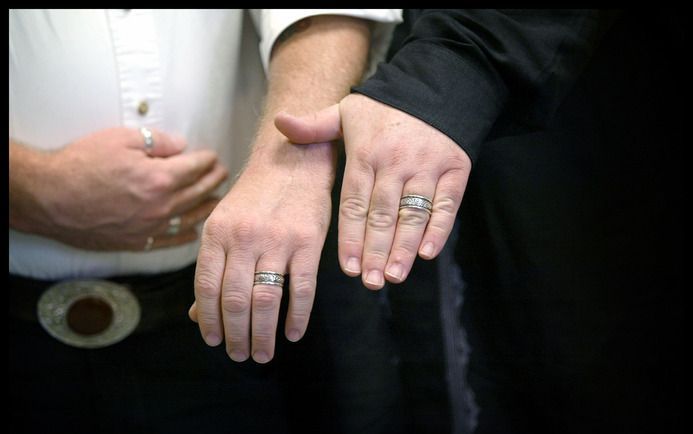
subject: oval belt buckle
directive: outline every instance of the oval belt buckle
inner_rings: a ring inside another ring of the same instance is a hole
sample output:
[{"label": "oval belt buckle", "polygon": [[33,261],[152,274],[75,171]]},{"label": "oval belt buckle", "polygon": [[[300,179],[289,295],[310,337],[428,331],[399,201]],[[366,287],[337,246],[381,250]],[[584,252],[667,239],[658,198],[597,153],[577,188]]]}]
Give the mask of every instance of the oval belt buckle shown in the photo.
[{"label": "oval belt buckle", "polygon": [[112,282],[97,280],[75,280],[58,283],[52,286],[42,294],[37,305],[37,315],[40,323],[49,334],[63,343],[80,348],[101,348],[117,343],[133,332],[139,322],[141,311],[138,300],[131,291],[124,286]]}]

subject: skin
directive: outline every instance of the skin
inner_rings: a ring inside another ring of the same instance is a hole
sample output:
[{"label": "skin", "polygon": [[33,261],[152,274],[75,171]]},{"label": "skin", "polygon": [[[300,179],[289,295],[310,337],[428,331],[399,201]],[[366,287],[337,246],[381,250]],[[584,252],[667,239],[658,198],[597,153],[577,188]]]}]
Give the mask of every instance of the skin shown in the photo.
[{"label": "skin", "polygon": [[[164,132],[153,130],[154,147],[149,155],[144,151],[144,139],[138,129],[119,127],[94,132],[78,139],[57,151],[41,151],[18,143],[10,138],[10,227],[20,231],[41,235],[82,249],[105,251],[143,251],[149,236],[154,237],[153,249],[189,243],[198,237],[195,225],[205,220],[218,201],[211,193],[229,176],[227,170],[219,164],[215,153],[206,149],[183,154],[186,144],[184,139],[171,137]],[[181,216],[180,232],[175,235],[167,234],[170,219],[175,216]]]},{"label": "skin", "polygon": [[[400,283],[406,279],[417,255],[424,259],[432,259],[439,254],[451,232],[463,195],[471,168],[471,161],[465,152],[446,135],[415,117],[360,94],[352,94],[343,99],[340,103],[308,116],[296,116],[281,112],[275,119],[276,126],[293,142],[298,144],[343,138],[347,159],[340,201],[338,248],[341,269],[349,276],[361,276],[365,286],[374,290],[382,289],[385,281]],[[425,211],[409,208],[399,209],[400,196],[414,194],[432,198],[433,208],[430,218]]]},{"label": "skin", "polygon": [[[270,64],[268,96],[250,159],[233,187],[214,210],[204,225],[195,279],[195,302],[189,312],[191,319],[198,323],[202,337],[208,345],[215,346],[224,342],[229,357],[235,361],[243,361],[251,357],[258,363],[266,363],[273,359],[280,303],[285,291],[290,298],[285,326],[287,340],[298,341],[307,329],[314,298],[319,259],[329,225],[331,208],[330,195],[335,176],[336,148],[330,141],[315,142],[303,147],[293,146],[274,126],[273,119],[280,110],[306,114],[338,102],[361,77],[365,69],[370,39],[370,28],[366,21],[341,16],[318,16],[299,22],[274,48]],[[288,289],[267,285],[252,285],[255,271],[271,271],[289,275]]]}]

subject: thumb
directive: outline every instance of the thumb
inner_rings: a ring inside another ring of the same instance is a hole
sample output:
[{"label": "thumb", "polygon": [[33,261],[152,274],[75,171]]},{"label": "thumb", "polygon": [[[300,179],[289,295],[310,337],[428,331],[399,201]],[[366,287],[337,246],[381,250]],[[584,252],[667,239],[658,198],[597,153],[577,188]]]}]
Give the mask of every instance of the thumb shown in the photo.
[{"label": "thumb", "polygon": [[341,119],[339,109],[339,104],[336,104],[313,114],[300,117],[294,116],[284,112],[278,113],[275,117],[274,123],[278,130],[282,133],[292,142],[298,144],[306,144],[326,142],[342,138],[341,123]]}]

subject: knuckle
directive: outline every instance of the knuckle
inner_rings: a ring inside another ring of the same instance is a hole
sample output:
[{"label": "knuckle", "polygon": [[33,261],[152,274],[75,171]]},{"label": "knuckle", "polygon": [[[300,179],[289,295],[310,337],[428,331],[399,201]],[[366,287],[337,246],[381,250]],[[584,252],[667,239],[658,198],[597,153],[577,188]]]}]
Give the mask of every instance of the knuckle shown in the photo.
[{"label": "knuckle", "polygon": [[322,226],[317,226],[313,225],[310,227],[298,229],[293,233],[291,239],[294,244],[299,248],[305,248],[313,246],[322,238]]},{"label": "knuckle", "polygon": [[[230,238],[236,242],[236,243],[244,245],[252,243],[255,238],[257,231],[256,225],[252,222],[248,221],[239,221],[232,224],[228,230]],[[224,225],[229,223],[219,222],[218,225]],[[226,232],[226,229],[221,231]]]},{"label": "knuckle", "polygon": [[369,210],[368,216],[367,225],[369,229],[378,230],[389,229],[393,227],[396,222],[397,217],[392,213],[388,210],[381,208],[377,207]]},{"label": "knuckle", "polygon": [[252,298],[252,305],[254,310],[258,312],[269,312],[274,310],[278,308],[280,303],[281,297],[278,293],[260,289],[256,288],[253,293]]},{"label": "knuckle", "polygon": [[316,282],[314,277],[310,276],[302,277],[298,276],[294,278],[294,282],[292,290],[292,295],[295,299],[302,300],[312,300],[315,292],[315,286]]},{"label": "knuckle", "polygon": [[401,209],[403,210],[399,211],[398,222],[401,225],[419,227],[426,225],[429,219],[429,214],[422,210]]},{"label": "knuckle", "polygon": [[152,172],[149,176],[148,184],[148,188],[149,192],[156,195],[166,192],[170,190],[173,184],[173,177],[169,173],[158,171]]},{"label": "knuckle", "polygon": [[216,330],[220,325],[218,321],[214,318],[209,318],[202,316],[198,316],[198,325],[201,331],[210,330]]},{"label": "knuckle", "polygon": [[435,205],[435,212],[444,212],[448,214],[454,214],[460,201],[460,200],[449,196],[445,196],[437,199]]},{"label": "knuckle", "polygon": [[393,247],[389,257],[389,262],[408,262],[412,258],[416,256],[419,245],[419,239],[402,239],[398,241],[397,246]]},{"label": "knuckle", "polygon": [[364,258],[363,260],[364,264],[363,268],[369,268],[374,265],[379,264],[385,264],[389,256],[390,250],[386,251],[379,248],[372,247],[365,251],[364,252]]},{"label": "knuckle", "polygon": [[247,294],[237,291],[229,291],[222,296],[221,304],[223,312],[231,314],[237,314],[246,312],[250,306],[250,301],[248,298]]},{"label": "knuckle", "polygon": [[366,146],[361,146],[356,149],[354,149],[352,154],[356,161],[359,162],[359,167],[364,170],[366,167],[370,167],[369,161],[372,159],[373,153],[373,148]]},{"label": "knuckle", "polygon": [[227,353],[230,355],[231,350],[244,347],[245,343],[249,337],[246,329],[242,327],[232,327],[232,328],[225,330],[225,340],[227,343]]},{"label": "knuckle", "polygon": [[368,202],[364,198],[357,196],[350,196],[343,199],[340,205],[340,217],[342,217],[351,220],[360,220],[365,219],[368,215]]},{"label": "knuckle", "polygon": [[198,272],[195,278],[195,283],[197,290],[198,295],[203,298],[208,299],[215,299],[219,297],[220,289],[216,282],[216,280],[212,273],[207,271],[198,271]]},{"label": "knuckle", "polygon": [[[228,223],[221,218],[218,214],[213,213],[204,221],[202,232],[204,240],[208,242],[212,241],[216,241],[220,239],[225,239],[228,229]],[[207,245],[203,243],[203,246]]]},{"label": "knuckle", "polygon": [[274,330],[267,330],[258,328],[253,331],[253,336],[252,338],[253,342],[253,346],[258,347],[267,348],[271,348],[274,343]]}]

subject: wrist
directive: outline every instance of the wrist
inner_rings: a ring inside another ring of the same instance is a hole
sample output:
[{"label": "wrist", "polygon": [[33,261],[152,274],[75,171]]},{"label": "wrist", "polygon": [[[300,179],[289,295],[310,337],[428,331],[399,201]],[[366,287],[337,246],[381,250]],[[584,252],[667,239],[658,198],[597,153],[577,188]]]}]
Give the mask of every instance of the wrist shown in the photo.
[{"label": "wrist", "polygon": [[335,170],[338,150],[337,145],[332,142],[327,142],[308,144],[296,144],[289,141],[287,137],[277,130],[272,122],[267,122],[265,127],[260,128],[255,138],[248,164],[252,165],[259,164],[273,164],[279,168],[290,169],[302,169],[311,168],[322,172],[326,171],[330,172]]},{"label": "wrist", "polygon": [[11,228],[25,232],[44,234],[51,225],[50,213],[47,199],[51,194],[48,189],[52,183],[49,179],[52,165],[51,152],[36,150],[11,141],[10,146],[10,163],[9,192],[10,203],[9,216],[9,224]]}]

